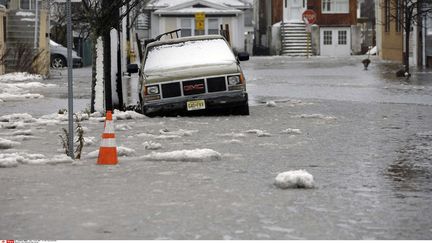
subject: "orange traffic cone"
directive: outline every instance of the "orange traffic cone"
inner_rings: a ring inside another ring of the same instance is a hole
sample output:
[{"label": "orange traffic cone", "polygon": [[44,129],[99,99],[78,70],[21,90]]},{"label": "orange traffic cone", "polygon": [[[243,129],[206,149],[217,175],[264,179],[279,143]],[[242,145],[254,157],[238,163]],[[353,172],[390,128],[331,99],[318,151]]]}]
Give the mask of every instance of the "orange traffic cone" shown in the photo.
[{"label": "orange traffic cone", "polygon": [[114,125],[112,119],[112,112],[107,110],[106,117],[104,131],[100,148],[99,153],[97,164],[104,165],[114,165],[118,163],[117,150],[114,131]]}]

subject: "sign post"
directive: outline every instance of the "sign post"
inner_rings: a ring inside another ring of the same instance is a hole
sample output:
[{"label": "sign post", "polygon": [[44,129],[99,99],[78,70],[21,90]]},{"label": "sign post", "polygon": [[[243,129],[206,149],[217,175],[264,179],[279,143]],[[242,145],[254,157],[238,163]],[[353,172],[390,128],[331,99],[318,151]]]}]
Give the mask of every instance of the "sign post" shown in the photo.
[{"label": "sign post", "polygon": [[316,14],[314,10],[308,9],[309,10],[305,10],[302,15],[302,18],[306,24],[307,40],[307,58],[309,58],[310,49],[311,43],[311,25],[315,23],[317,15]]},{"label": "sign post", "polygon": [[202,33],[203,34],[205,34],[205,17],[206,17],[204,12],[197,12],[195,15],[195,29]]},{"label": "sign post", "polygon": [[69,128],[68,135],[68,146],[69,156],[74,160],[74,138],[73,115],[73,75],[72,68],[73,64],[72,59],[72,32],[71,9],[71,0],[67,0],[66,3],[67,28],[67,53],[68,75],[68,122]]}]

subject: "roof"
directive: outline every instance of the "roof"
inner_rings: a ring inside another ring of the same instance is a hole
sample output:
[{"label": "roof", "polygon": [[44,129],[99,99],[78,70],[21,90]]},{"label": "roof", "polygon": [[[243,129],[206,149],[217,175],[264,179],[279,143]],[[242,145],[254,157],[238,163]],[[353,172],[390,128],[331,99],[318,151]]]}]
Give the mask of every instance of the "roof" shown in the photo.
[{"label": "roof", "polygon": [[214,4],[227,7],[239,9],[252,8],[253,2],[253,0],[205,0],[201,1],[197,0],[154,0],[148,4],[146,8],[154,9],[158,9],[174,7],[180,5],[193,3],[196,4],[196,2],[204,2],[212,4]]}]

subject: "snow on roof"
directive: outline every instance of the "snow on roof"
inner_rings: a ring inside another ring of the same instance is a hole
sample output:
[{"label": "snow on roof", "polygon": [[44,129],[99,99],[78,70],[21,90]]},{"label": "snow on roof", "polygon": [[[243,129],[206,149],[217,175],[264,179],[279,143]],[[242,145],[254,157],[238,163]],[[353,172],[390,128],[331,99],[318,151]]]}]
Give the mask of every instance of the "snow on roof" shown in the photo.
[{"label": "snow on roof", "polygon": [[163,9],[155,11],[155,13],[160,14],[171,14],[169,13],[176,14],[193,14],[197,13],[202,12],[206,14],[236,14],[241,13],[241,10],[235,10],[237,9],[230,10],[226,10],[210,8],[183,8],[185,9],[175,10],[168,10]]}]

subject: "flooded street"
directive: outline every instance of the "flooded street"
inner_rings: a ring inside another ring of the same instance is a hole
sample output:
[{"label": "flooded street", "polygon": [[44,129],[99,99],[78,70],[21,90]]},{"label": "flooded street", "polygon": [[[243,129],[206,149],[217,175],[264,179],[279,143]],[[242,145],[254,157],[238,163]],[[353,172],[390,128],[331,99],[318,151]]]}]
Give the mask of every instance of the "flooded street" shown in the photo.
[{"label": "flooded street", "polygon": [[[364,71],[361,62],[362,56],[345,59],[262,57],[254,57],[251,61],[243,63],[250,99],[251,116],[221,116],[203,117],[147,118],[115,121],[117,145],[132,149],[134,153],[120,158],[119,165],[109,167],[96,165],[96,159],[88,154],[99,148],[100,139],[84,148],[83,159],[79,164],[37,165],[21,164],[13,168],[0,168],[0,234],[2,238],[23,239],[194,239],[210,240],[235,239],[241,240],[336,239],[352,240],[375,239],[408,239],[423,240],[432,238],[432,117],[432,72],[426,70],[414,72],[411,82],[394,76],[395,65],[373,59],[368,71]],[[29,125],[34,137],[20,141],[21,145],[0,153],[32,152],[51,156],[62,153],[58,136],[68,124],[64,122],[55,126]],[[40,91],[46,98],[32,102],[5,102],[0,109],[3,114],[26,112],[36,117],[57,112],[58,102],[51,104],[50,99],[65,99],[66,86],[60,85],[56,92],[45,90]],[[152,141],[161,144],[160,152],[209,148],[221,154],[220,160],[195,162],[185,161],[156,161],[147,156],[154,152],[144,148],[144,143]],[[316,186],[312,189],[279,189],[272,183],[279,172],[303,169],[313,175]],[[82,121],[87,136],[98,138],[103,131],[103,123],[95,120]],[[84,107],[90,92],[85,85],[87,76],[84,69],[75,92]],[[16,130],[2,126],[0,133],[3,139]],[[32,113],[29,104],[44,104]],[[181,135],[171,137],[159,136],[170,131]],[[65,83],[65,78],[42,81]]]}]

